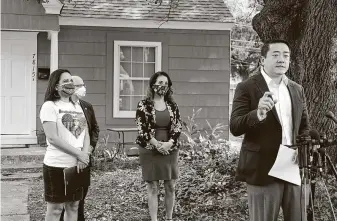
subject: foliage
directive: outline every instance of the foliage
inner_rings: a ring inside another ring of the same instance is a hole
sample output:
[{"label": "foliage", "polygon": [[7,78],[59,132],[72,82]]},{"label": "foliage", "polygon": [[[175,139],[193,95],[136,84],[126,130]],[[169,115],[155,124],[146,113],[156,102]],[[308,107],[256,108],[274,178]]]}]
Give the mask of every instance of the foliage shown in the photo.
[{"label": "foliage", "polygon": [[319,217],[319,220],[324,221],[329,221],[334,220],[328,196],[328,193],[331,198],[331,202],[334,209],[334,212],[337,217],[337,189],[336,184],[337,180],[333,177],[332,176],[328,176],[325,178],[319,177],[317,180],[315,198],[315,218]]},{"label": "foliage", "polygon": [[[225,128],[223,124],[218,124],[213,127],[208,123],[207,128],[202,128],[195,120],[202,109],[198,109],[183,123],[184,127],[182,135],[187,141],[181,140],[179,165],[180,175],[176,185],[176,201],[174,211],[174,221],[212,221],[216,220],[237,221],[248,221],[248,209],[246,187],[244,183],[235,181],[235,175],[238,156],[238,152],[232,148],[229,142],[222,138],[223,132]],[[116,151],[114,146],[107,145],[108,135],[104,135],[99,141],[94,158],[95,163],[92,172],[92,180],[85,206],[85,212],[86,220],[99,221],[103,220],[138,221],[149,220],[149,216],[147,203],[146,184],[141,178],[141,171],[138,158],[112,157]],[[45,209],[43,198],[43,181],[39,179],[32,181],[29,193],[29,200],[28,204],[31,220],[43,220]],[[316,207],[319,211],[316,215],[324,221],[332,220],[324,189],[317,185],[317,198]],[[335,208],[337,208],[337,187],[333,178],[329,177],[327,184]],[[163,183],[161,181],[159,199],[159,220],[165,216],[164,193]],[[281,215],[279,220],[283,220]]]},{"label": "foliage", "polygon": [[107,169],[106,166],[109,165],[108,162],[112,162],[117,159],[124,161],[125,161],[126,157],[122,148],[118,141],[110,143],[108,143],[109,139],[109,134],[104,134],[98,141],[94,153],[93,151],[92,160],[93,166],[99,169]]},{"label": "foliage", "polygon": [[[233,220],[247,220],[247,210],[246,199],[243,193],[245,189],[243,184],[234,180],[237,156],[233,155],[228,160],[216,154],[213,159],[203,160],[197,159],[185,162],[185,167],[190,169],[182,173],[177,185],[177,191],[176,214],[183,220],[219,220],[229,217]],[[234,200],[237,204],[233,206]]]},{"label": "foliage", "polygon": [[235,25],[232,29],[231,34],[231,74],[233,78],[238,76],[245,80],[247,78],[259,67],[260,47],[262,43],[259,38],[256,32],[252,29],[251,23],[253,16],[261,9],[261,5],[259,2],[252,0],[247,1],[227,0],[227,4],[236,21]]},{"label": "foliage", "polygon": [[196,121],[196,117],[201,113],[202,107],[197,110],[193,109],[192,115],[187,117],[187,122],[183,121],[183,127],[182,134],[186,139],[180,141],[180,155],[186,160],[203,160],[214,159],[216,155],[228,159],[230,148],[229,142],[224,139],[224,135],[226,127],[223,123],[217,123],[214,127],[206,120],[208,127],[206,128],[201,128],[199,124]]},{"label": "foliage", "polygon": [[[204,171],[202,168],[217,166],[205,161],[202,162],[203,166],[196,166],[201,161],[187,162],[187,163],[180,161],[180,177],[178,181],[176,190],[177,198],[174,214],[174,221],[214,221],[218,220],[233,221],[244,221],[248,220],[248,211],[246,191],[245,185],[233,180],[233,174],[235,166],[235,160],[231,161],[223,160],[230,163],[228,165],[222,162],[222,168],[226,168],[225,173],[222,177],[223,181],[217,175],[213,175],[213,181],[223,182],[223,185],[210,185],[202,178],[207,176],[208,171]],[[141,171],[139,167],[139,163],[137,159],[128,159],[128,165],[133,165],[127,168],[118,160],[106,164],[115,164],[115,168],[104,171],[93,171],[91,184],[85,205],[85,212],[86,220],[91,221],[115,220],[124,221],[146,221],[150,219],[148,213],[146,190],[145,184],[141,179]],[[30,181],[30,185],[28,201],[28,210],[31,221],[37,221],[44,220],[44,215],[46,210],[46,206],[43,197],[43,180],[38,179]],[[328,207],[325,191],[320,184],[317,188],[316,194],[317,198],[316,206],[318,214],[316,214],[316,220],[331,221],[331,211]],[[337,188],[335,179],[332,177],[328,177],[328,188],[336,209],[337,207]],[[159,220],[163,220],[165,213],[163,198],[164,194],[162,182],[161,184],[159,199]],[[216,173],[223,174],[218,168]]]}]

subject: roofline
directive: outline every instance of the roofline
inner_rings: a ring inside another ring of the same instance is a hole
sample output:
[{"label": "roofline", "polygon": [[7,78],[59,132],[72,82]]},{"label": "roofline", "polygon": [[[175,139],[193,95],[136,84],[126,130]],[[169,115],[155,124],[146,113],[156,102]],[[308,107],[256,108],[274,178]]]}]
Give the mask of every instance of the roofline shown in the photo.
[{"label": "roofline", "polygon": [[102,27],[112,27],[135,28],[148,28],[171,29],[178,29],[201,30],[231,30],[234,25],[234,22],[197,22],[175,21],[169,21],[165,22],[161,25],[162,21],[147,20],[133,19],[113,19],[93,18],[77,17],[73,17],[59,16],[59,25],[76,26]]}]

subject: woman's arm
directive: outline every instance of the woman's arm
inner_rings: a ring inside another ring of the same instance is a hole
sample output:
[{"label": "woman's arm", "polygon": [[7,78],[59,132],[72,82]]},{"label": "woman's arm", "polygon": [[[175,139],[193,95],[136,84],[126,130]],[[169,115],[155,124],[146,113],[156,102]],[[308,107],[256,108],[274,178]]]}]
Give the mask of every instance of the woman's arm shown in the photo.
[{"label": "woman's arm", "polygon": [[150,129],[148,126],[146,119],[146,115],[145,110],[146,109],[145,105],[143,101],[140,101],[137,106],[136,115],[136,122],[138,131],[138,135],[137,140],[140,142],[141,146],[146,146],[146,145],[148,142],[156,146],[158,143],[158,141],[149,133]]},{"label": "woman's arm", "polygon": [[[86,127],[85,130],[84,145],[83,143],[82,153],[87,154],[89,156],[91,154],[90,150],[91,152],[90,143],[90,137],[88,127]],[[83,169],[87,167],[89,165],[87,164],[83,164],[82,162],[78,162],[77,169],[78,173]]]},{"label": "woman's arm", "polygon": [[71,155],[75,157],[77,157],[79,156],[81,151],[76,148],[72,146],[57,135],[58,134],[57,131],[56,122],[45,121],[44,123],[43,121],[43,127],[47,140],[48,138],[49,143],[66,153]]},{"label": "woman's arm", "polygon": [[43,123],[43,127],[47,140],[48,138],[49,143],[66,153],[75,157],[85,164],[89,164],[89,158],[88,154],[85,154],[62,139],[57,135],[57,131],[56,122],[46,121],[44,122]]}]

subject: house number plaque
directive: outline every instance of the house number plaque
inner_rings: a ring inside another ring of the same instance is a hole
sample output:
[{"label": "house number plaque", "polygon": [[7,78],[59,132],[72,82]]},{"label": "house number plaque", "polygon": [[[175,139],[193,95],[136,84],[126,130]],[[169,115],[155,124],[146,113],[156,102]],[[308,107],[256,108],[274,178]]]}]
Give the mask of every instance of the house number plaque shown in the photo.
[{"label": "house number plaque", "polygon": [[32,76],[32,80],[35,81],[36,73],[36,54],[33,54],[32,65],[33,63]]}]

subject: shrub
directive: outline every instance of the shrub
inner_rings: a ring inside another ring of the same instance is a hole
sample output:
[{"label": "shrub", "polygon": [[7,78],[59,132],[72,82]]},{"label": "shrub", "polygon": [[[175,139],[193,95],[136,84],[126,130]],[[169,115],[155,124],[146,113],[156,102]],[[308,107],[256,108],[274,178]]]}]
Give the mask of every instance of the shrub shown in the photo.
[{"label": "shrub", "polygon": [[213,126],[206,120],[208,128],[201,128],[195,119],[203,108],[199,108],[196,112],[193,108],[192,116],[188,116],[187,122],[183,122],[182,138],[180,141],[180,152],[182,157],[186,160],[192,161],[195,160],[205,160],[210,157],[212,159],[216,156],[220,156],[229,159],[229,155],[232,154],[229,141],[226,140],[224,135],[226,127],[223,123],[219,123]]},{"label": "shrub", "polygon": [[108,143],[109,138],[109,134],[104,134],[99,140],[97,143],[95,150],[92,156],[92,162],[94,171],[95,170],[110,171],[118,168],[119,169],[134,169],[138,167],[139,167],[139,162],[138,160],[134,160],[134,157],[128,157],[124,154],[124,150],[122,150],[121,146],[119,146],[118,142]]},{"label": "shrub", "polygon": [[242,183],[235,181],[235,173],[238,156],[236,151],[232,151],[229,141],[224,139],[225,125],[220,123],[213,126],[206,120],[208,128],[201,128],[195,119],[201,111],[201,108],[196,111],[194,109],[192,115],[187,118],[187,122],[183,122],[184,128],[181,135],[186,139],[180,141],[180,156],[183,170],[177,183],[177,192],[176,213],[179,218],[185,220],[220,220],[228,216],[235,220],[247,220],[247,204],[244,195],[245,189]]}]

